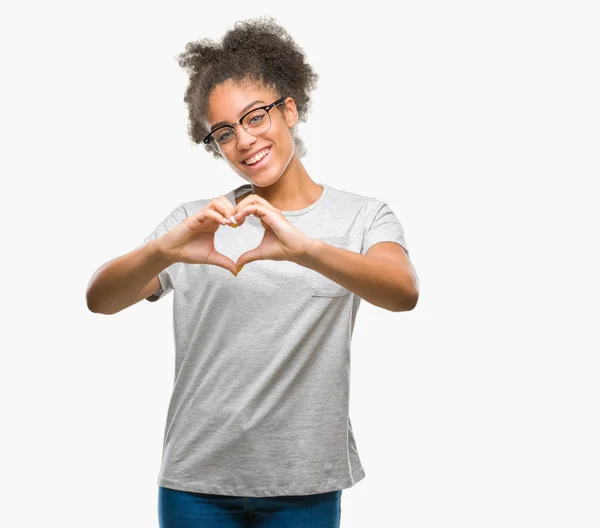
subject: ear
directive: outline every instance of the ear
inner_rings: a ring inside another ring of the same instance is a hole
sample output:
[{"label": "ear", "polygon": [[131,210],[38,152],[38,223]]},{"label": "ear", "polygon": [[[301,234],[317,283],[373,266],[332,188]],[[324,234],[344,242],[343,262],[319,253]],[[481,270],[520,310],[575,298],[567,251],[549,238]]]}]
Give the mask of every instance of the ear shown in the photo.
[{"label": "ear", "polygon": [[291,128],[296,124],[299,118],[296,106],[294,101],[292,97],[287,97],[285,101],[282,109],[285,120],[288,127]]}]

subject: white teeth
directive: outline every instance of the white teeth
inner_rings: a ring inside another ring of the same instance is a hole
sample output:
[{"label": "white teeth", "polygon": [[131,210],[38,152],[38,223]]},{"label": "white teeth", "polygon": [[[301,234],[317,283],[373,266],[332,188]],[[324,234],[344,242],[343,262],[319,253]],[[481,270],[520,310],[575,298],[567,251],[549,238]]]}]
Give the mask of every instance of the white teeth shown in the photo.
[{"label": "white teeth", "polygon": [[266,149],[258,153],[258,154],[244,162],[248,165],[251,165],[257,162],[270,152],[270,148],[270,147]]}]

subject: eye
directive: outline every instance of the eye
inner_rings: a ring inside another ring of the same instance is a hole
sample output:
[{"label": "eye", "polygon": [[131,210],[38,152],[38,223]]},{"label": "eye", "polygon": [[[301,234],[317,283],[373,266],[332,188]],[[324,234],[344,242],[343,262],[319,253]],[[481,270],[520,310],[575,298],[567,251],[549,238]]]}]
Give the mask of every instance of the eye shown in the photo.
[{"label": "eye", "polygon": [[233,134],[233,131],[229,130],[222,130],[224,131],[219,131],[215,134],[216,136],[216,140],[220,143],[224,143],[228,141],[232,138]]},{"label": "eye", "polygon": [[264,117],[263,115],[258,115],[251,118],[250,123],[251,125],[259,123]]}]

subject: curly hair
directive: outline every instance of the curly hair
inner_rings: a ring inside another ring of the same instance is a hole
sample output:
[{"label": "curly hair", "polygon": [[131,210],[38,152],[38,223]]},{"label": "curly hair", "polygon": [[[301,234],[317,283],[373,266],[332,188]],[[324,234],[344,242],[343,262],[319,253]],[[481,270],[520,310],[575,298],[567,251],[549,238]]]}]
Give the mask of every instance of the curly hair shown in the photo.
[{"label": "curly hair", "polygon": [[[233,28],[227,31],[219,43],[207,38],[187,43],[184,51],[176,56],[179,65],[189,73],[189,83],[183,100],[188,106],[188,135],[194,143],[201,144],[203,139],[210,131],[204,124],[208,110],[208,99],[213,89],[222,82],[231,80],[241,85],[253,84],[273,90],[281,96],[291,97],[296,105],[299,121],[305,122],[310,108],[310,92],[316,88],[318,76],[307,62],[303,50],[296,44],[288,33],[273,17],[264,16],[236,22]],[[307,153],[302,141],[297,135],[297,130],[293,126],[291,130],[298,154],[301,158]],[[223,157],[208,145],[204,144],[206,150],[218,159]]]}]

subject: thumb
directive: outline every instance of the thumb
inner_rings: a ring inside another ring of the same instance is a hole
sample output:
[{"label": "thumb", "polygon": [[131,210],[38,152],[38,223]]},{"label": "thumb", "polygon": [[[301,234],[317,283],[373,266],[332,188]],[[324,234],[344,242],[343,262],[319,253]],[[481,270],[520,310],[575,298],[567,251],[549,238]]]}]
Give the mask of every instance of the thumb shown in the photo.
[{"label": "thumb", "polygon": [[205,263],[206,264],[210,264],[218,266],[228,270],[234,275],[237,275],[236,265],[231,259],[215,250],[213,250],[209,255]]},{"label": "thumb", "polygon": [[236,268],[239,272],[240,267],[254,261],[261,260],[262,258],[261,251],[259,246],[248,251],[239,256],[236,263]]}]

